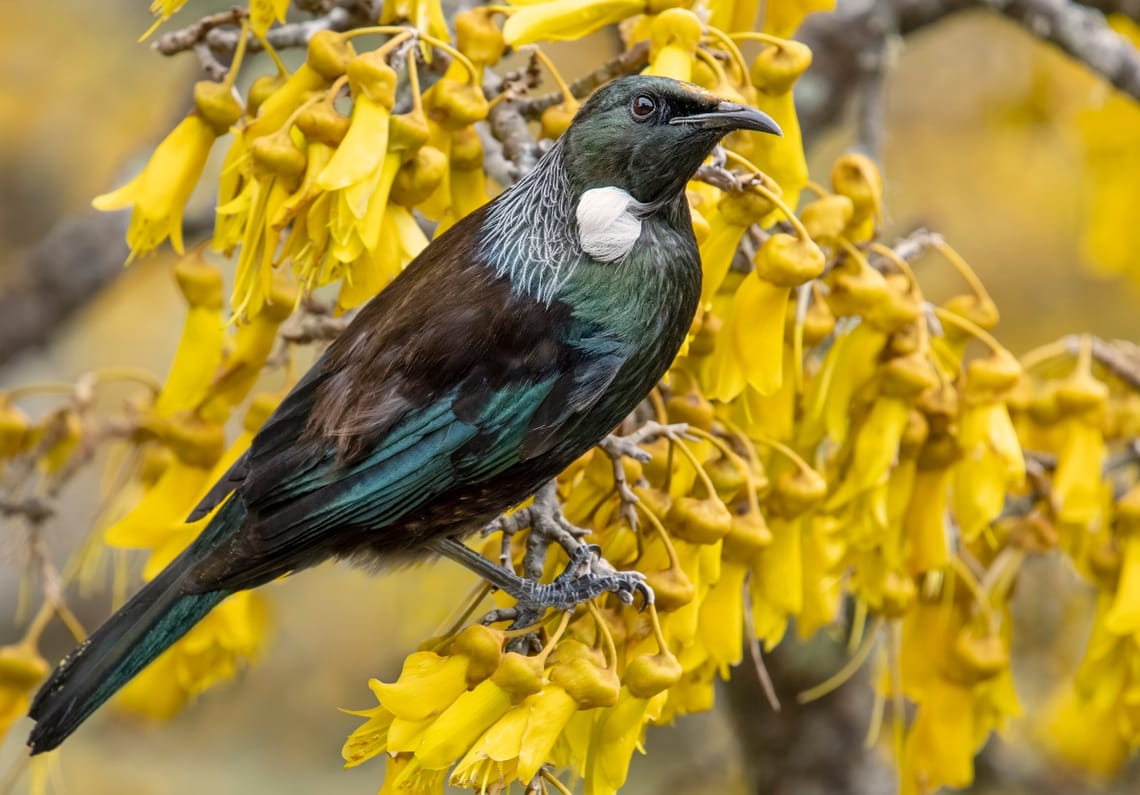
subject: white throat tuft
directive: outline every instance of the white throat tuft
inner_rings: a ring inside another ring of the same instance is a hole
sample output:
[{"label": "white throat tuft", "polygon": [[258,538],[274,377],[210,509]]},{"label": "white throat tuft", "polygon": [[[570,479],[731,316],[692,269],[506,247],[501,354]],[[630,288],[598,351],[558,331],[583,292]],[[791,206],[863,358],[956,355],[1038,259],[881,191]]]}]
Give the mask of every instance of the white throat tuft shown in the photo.
[{"label": "white throat tuft", "polygon": [[580,247],[587,254],[599,261],[609,263],[619,260],[629,252],[640,237],[642,221],[639,213],[645,208],[627,192],[614,186],[591,189],[583,193],[578,202],[576,212]]}]

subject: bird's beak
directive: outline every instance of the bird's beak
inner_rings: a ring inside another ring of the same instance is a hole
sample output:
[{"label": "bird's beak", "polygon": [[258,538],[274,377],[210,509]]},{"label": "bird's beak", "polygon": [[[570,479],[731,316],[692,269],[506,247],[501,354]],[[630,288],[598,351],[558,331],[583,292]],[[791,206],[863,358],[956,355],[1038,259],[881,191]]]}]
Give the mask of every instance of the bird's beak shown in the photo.
[{"label": "bird's beak", "polygon": [[737,129],[753,130],[782,136],[782,132],[778,124],[768,115],[754,108],[723,100],[712,111],[708,112],[676,117],[670,120],[670,124],[692,125],[710,129],[722,130],[726,133]]}]

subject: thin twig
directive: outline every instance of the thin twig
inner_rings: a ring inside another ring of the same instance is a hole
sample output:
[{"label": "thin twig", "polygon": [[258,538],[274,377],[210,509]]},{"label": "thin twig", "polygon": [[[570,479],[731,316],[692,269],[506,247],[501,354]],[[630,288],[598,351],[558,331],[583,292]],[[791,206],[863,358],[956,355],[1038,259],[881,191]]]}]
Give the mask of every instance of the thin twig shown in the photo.
[{"label": "thin twig", "polygon": [[[617,77],[637,73],[649,62],[650,41],[644,40],[635,44],[628,50],[607,61],[588,74],[573,81],[568,85],[575,98],[581,99],[587,96],[600,86]],[[531,119],[538,118],[545,110],[562,102],[561,92],[556,91],[539,96],[518,100],[518,110],[524,116]]]}]

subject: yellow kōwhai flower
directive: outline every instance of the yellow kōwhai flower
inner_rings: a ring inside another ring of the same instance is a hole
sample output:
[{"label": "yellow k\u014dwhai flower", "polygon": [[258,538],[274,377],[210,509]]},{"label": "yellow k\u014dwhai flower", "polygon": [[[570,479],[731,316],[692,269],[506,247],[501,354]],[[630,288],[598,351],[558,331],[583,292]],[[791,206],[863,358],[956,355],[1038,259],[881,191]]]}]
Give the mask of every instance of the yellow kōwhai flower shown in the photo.
[{"label": "yellow k\u014dwhai flower", "polygon": [[1106,449],[1103,427],[1108,400],[1108,387],[1091,374],[1090,342],[1086,339],[1082,346],[1081,355],[1075,372],[1057,386],[1056,399],[1059,412],[1062,438],[1057,454],[1057,466],[1053,481],[1053,497],[1059,522],[1085,528],[1099,518],[1103,512],[1105,489],[1102,470]]},{"label": "yellow k\u014dwhai flower", "polygon": [[176,252],[183,254],[182,222],[185,205],[202,174],[209,151],[217,137],[217,132],[199,113],[195,112],[188,116],[161,142],[140,174],[122,187],[93,199],[92,204],[97,210],[108,211],[134,207],[126,238],[133,258],[152,251],[168,238]]},{"label": "yellow k\u014dwhai flower", "polygon": [[287,12],[290,0],[250,0],[249,6],[250,10],[250,25],[254,33],[260,36],[264,34],[274,22],[285,22]]},{"label": "yellow k\u014dwhai flower", "polygon": [[166,381],[155,402],[154,412],[161,417],[168,417],[179,412],[193,410],[205,399],[209,385],[222,359],[225,335],[222,315],[223,299],[223,283],[221,273],[205,261],[199,249],[182,260],[174,267],[174,274],[180,290],[188,303],[188,310],[178,348],[175,353]]},{"label": "yellow k\u014dwhai flower", "polygon": [[184,548],[201,531],[201,524],[186,524],[185,519],[211,484],[214,466],[224,452],[224,434],[220,425],[186,418],[171,421],[162,440],[174,451],[174,458],[128,513],[104,531],[104,542],[113,547],[151,549],[152,553],[143,576],[151,579]]},{"label": "yellow k\u014dwhai flower", "polygon": [[276,342],[278,328],[292,313],[298,297],[296,287],[281,278],[274,278],[266,301],[259,312],[238,328],[234,336],[234,343],[211,382],[207,399],[200,407],[200,414],[204,418],[221,422],[228,418],[233,409],[247,397],[255,384]]},{"label": "yellow k\u014dwhai flower", "polygon": [[[785,2],[771,3],[764,4],[763,30],[767,33],[786,38],[790,36],[798,29],[804,18],[809,14],[832,10],[835,6],[835,0],[785,0]],[[750,6],[742,0],[737,0],[741,7],[734,18],[737,25],[733,30],[745,30],[751,28],[755,20],[755,5]],[[750,19],[745,11],[752,8],[752,16]]]},{"label": "yellow k\u014dwhai flower", "polygon": [[650,24],[649,33],[651,45],[649,64],[642,74],[668,77],[687,82],[692,81],[692,69],[702,32],[702,24],[696,14],[686,8],[670,8],[655,16]]},{"label": "yellow k\u014dwhai flower", "polygon": [[472,787],[482,791],[508,785],[513,779],[527,785],[537,774],[550,755],[556,741],[571,718],[579,709],[578,705],[564,689],[554,684],[548,684],[539,692],[529,696],[506,713],[481,736],[456,766],[451,778],[452,785]]},{"label": "yellow k\u014dwhai flower", "polygon": [[580,38],[609,25],[643,12],[647,6],[644,0],[549,0],[532,4],[519,5],[504,24],[503,33],[506,44],[516,47],[545,40],[549,41]]},{"label": "yellow k\u014dwhai flower", "polygon": [[31,691],[42,682],[50,671],[50,667],[29,642],[0,647],[0,738],[2,738],[13,724],[24,717],[28,709]]},{"label": "yellow k\u014dwhai flower", "polygon": [[738,137],[747,143],[742,148],[752,162],[779,185],[784,199],[791,207],[797,206],[799,194],[809,179],[798,118],[795,112],[792,90],[794,83],[811,64],[811,51],[807,46],[795,41],[776,40],[773,45],[761,51],[751,67],[751,81],[756,90],[754,105],[769,114],[781,128],[783,136],[774,136],[753,132],[743,132]]},{"label": "yellow k\u014dwhai flower", "polygon": [[627,687],[623,687],[616,705],[599,715],[586,764],[585,783],[585,795],[615,795],[625,783],[632,754],[639,747],[646,723],[657,718],[668,696],[667,691],[663,691],[654,696],[647,698],[635,696]]},{"label": "yellow k\u014dwhai flower", "polygon": [[953,505],[956,518],[965,540],[970,542],[1000,514],[1004,506],[1008,490],[1020,486],[1025,479],[1025,462],[1014,426],[1003,398],[1016,383],[1021,369],[1009,354],[971,361],[968,367],[966,385],[963,392],[964,406],[960,414],[958,441],[963,455],[955,471]]}]

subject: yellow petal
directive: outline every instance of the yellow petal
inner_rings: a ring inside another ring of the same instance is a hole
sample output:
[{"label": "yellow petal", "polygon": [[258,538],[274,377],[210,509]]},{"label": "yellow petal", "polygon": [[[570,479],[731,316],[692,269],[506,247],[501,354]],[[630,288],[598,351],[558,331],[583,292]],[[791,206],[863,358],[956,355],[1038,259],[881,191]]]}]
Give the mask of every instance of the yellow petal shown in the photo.
[{"label": "yellow petal", "polygon": [[772,394],[780,388],[783,379],[784,331],[790,288],[777,286],[755,276],[743,278],[735,296],[731,324],[732,343],[747,383],[763,395]]},{"label": "yellow petal", "polygon": [[416,759],[425,769],[434,770],[446,768],[467,751],[479,736],[510,708],[511,697],[508,693],[488,678],[470,691],[463,692],[427,729],[416,752]]},{"label": "yellow petal", "polygon": [[405,720],[418,721],[437,715],[453,703],[460,694],[466,690],[467,658],[459,655],[445,657],[432,652],[414,652],[406,658],[399,679],[394,683],[388,684],[372,679],[369,684],[380,703],[398,717]]},{"label": "yellow petal", "polygon": [[525,6],[509,17],[503,28],[504,38],[509,45],[516,47],[545,40],[579,39],[606,26],[643,12],[645,8],[644,0],[554,0]]},{"label": "yellow petal", "polygon": [[317,185],[325,191],[344,188],[356,183],[364,181],[378,169],[386,152],[391,111],[361,93],[354,97],[354,106],[348,131],[327,165],[318,178]]}]

